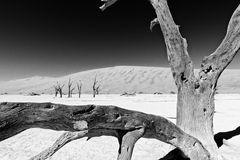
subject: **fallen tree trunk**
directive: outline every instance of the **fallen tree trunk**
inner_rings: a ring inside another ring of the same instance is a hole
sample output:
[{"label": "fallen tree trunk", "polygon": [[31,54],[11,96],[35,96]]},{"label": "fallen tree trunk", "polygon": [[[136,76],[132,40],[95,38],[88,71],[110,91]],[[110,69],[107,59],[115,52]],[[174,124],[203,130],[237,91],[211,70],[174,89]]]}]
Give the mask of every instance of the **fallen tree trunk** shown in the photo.
[{"label": "fallen tree trunk", "polygon": [[[114,106],[91,105],[71,106],[61,104],[43,103],[0,103],[0,141],[13,136],[29,128],[36,128],[34,127],[56,130],[62,130],[76,133],[71,136],[66,136],[63,140],[55,143],[64,144],[60,148],[69,141],[67,139],[73,140],[84,137],[92,138],[105,135],[108,136],[113,136],[118,138],[120,145],[118,160],[130,160],[133,148],[136,141],[141,137],[158,139],[159,140],[172,145],[180,149],[186,156],[190,158],[194,157],[198,160],[204,160],[211,159],[207,150],[203,146],[200,141],[184,132],[174,124],[163,117],[124,109]],[[56,150],[56,148],[52,151]]]}]

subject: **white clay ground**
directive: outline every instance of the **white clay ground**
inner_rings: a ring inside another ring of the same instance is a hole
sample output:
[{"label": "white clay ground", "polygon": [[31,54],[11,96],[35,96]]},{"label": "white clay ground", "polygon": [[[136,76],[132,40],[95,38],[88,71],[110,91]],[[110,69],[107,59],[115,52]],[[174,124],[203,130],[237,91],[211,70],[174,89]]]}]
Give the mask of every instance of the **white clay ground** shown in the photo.
[{"label": "white clay ground", "polygon": [[[132,97],[125,97],[117,95],[100,95],[93,99],[91,95],[82,95],[81,99],[78,99],[76,94],[73,98],[55,98],[51,95],[34,96],[12,95],[0,95],[0,102],[47,102],[60,103],[72,105],[93,104],[110,104],[125,108],[163,116],[175,123],[176,107],[176,95],[139,95]],[[54,142],[63,132],[33,128],[25,131],[15,136],[1,142],[0,143],[0,160],[26,160],[37,154],[53,144]],[[51,159],[52,160],[113,160],[117,158],[118,144],[117,139],[110,137],[99,137],[86,141],[86,138],[71,142],[58,151]],[[216,112],[214,118],[214,133],[232,130],[240,126],[240,95],[236,94],[228,94],[216,95],[215,99],[216,105]],[[168,153],[171,147],[166,144],[156,140],[142,138],[136,143],[133,154],[133,160],[156,160]],[[224,144],[220,149],[220,151],[226,160],[240,160],[240,135],[224,142]]]}]

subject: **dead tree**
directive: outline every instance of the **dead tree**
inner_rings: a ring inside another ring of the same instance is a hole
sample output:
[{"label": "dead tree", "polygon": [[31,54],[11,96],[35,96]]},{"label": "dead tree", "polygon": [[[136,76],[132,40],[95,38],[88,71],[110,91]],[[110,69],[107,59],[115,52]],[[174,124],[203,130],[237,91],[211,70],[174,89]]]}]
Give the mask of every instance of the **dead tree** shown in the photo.
[{"label": "dead tree", "polygon": [[68,85],[68,98],[71,98],[74,90],[74,88],[72,88],[72,84],[73,84],[71,80],[71,78],[69,78]]},{"label": "dead tree", "polygon": [[101,136],[113,136],[117,138],[119,143],[119,151],[118,160],[130,160],[135,143],[140,137],[155,139],[159,140],[172,145],[180,149],[188,157],[192,158],[198,155],[198,160],[210,160],[209,153],[203,146],[201,142],[192,136],[187,134],[173,123],[160,116],[147,114],[141,112],[124,109],[115,106],[93,105],[69,106],[69,105],[46,103],[9,103],[5,102],[0,104],[0,142],[23,131],[30,128],[39,128],[69,131],[63,134],[54,144],[54,145],[32,158],[32,160],[43,160],[50,157],[59,149],[70,141],[84,137],[88,137],[88,139]]},{"label": "dead tree", "polygon": [[92,88],[93,88],[93,97],[95,98],[96,95],[99,94],[99,89],[100,85],[98,80],[97,82],[97,76],[95,76]]},{"label": "dead tree", "polygon": [[56,85],[53,86],[54,88],[55,93],[54,91],[55,94],[55,97],[57,97],[59,90],[58,91],[58,86]]},{"label": "dead tree", "polygon": [[[218,80],[221,74],[234,58],[240,47],[240,4],[233,14],[229,22],[226,35],[219,47],[211,54],[203,58],[198,76],[195,76],[193,64],[187,49],[187,41],[181,36],[178,25],[176,25],[173,19],[166,0],[150,0],[151,3],[156,13],[157,18],[154,19],[151,23],[151,29],[155,24],[159,24],[163,34],[166,45],[168,58],[171,68],[172,74],[176,84],[178,93],[177,104],[177,126],[187,133],[199,139],[207,150],[210,152],[211,159],[220,160],[221,158],[218,152],[218,149],[213,137],[213,119],[215,106],[214,99],[215,92]],[[103,10],[115,3],[118,0],[104,0],[105,4],[99,8]],[[192,159],[199,159],[196,154]]]},{"label": "dead tree", "polygon": [[78,84],[77,82],[78,95],[80,99],[81,96],[82,86],[82,82],[80,80]]},{"label": "dead tree", "polygon": [[59,84],[59,90],[60,98],[62,98],[63,92],[63,87],[65,86],[64,83],[61,87]]},{"label": "dead tree", "polygon": [[62,90],[63,90],[64,85],[65,84],[61,85],[57,82],[56,86],[55,84],[54,86],[55,92],[55,96],[56,98],[59,92],[60,98],[62,98],[62,94],[63,94]]}]

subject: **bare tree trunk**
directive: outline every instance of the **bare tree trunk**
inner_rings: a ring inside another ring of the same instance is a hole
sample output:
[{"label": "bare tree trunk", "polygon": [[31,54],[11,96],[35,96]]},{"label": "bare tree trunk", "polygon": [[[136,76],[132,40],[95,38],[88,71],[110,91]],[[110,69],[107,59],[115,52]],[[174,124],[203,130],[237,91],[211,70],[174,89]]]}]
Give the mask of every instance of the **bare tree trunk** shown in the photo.
[{"label": "bare tree trunk", "polygon": [[57,86],[54,86],[55,96],[56,98],[57,96],[59,91]]},{"label": "bare tree trunk", "polygon": [[63,83],[62,87],[60,84],[58,84],[58,88],[60,96],[61,99],[63,95],[63,90],[62,92],[64,85]]},{"label": "bare tree trunk", "polygon": [[218,148],[214,140],[213,125],[213,119],[215,107],[214,106],[214,91],[210,88],[206,87],[203,93],[198,93],[190,89],[185,88],[180,90],[178,93],[177,108],[177,125],[187,133],[199,139],[204,145],[215,159],[221,159],[218,153]]},{"label": "bare tree trunk", "polygon": [[59,90],[60,98],[62,98],[63,93],[62,92],[62,88]]},{"label": "bare tree trunk", "polygon": [[69,78],[68,85],[68,98],[71,98],[72,96],[72,95],[74,88],[72,88],[72,83],[71,78]]},{"label": "bare tree trunk", "polygon": [[78,94],[79,99],[81,97],[82,83],[80,80],[78,84],[77,82]]},{"label": "bare tree trunk", "polygon": [[62,90],[64,86],[64,85],[61,86],[57,81],[57,85],[55,87],[54,85],[55,91],[55,97],[57,97],[58,93],[60,94],[60,98],[62,98]]},{"label": "bare tree trunk", "polygon": [[192,62],[187,52],[187,44],[185,39],[181,35],[178,28],[174,22],[167,4],[167,0],[151,0],[152,4],[156,11],[157,16],[157,20],[160,24],[165,40],[168,55],[174,79],[178,89],[177,110],[177,125],[187,133],[199,139],[211,154],[212,159],[222,159],[218,152],[217,146],[213,137],[213,117],[215,108],[214,101],[214,96],[217,84],[217,80],[222,72],[231,61],[239,49],[240,45],[240,23],[239,25],[240,17],[240,5],[234,13],[229,23],[227,34],[221,45],[219,47],[212,55],[205,57],[202,63],[200,72],[197,78],[194,75]]},{"label": "bare tree trunk", "polygon": [[96,95],[98,91],[99,88],[99,84],[97,87],[98,81],[97,80],[97,76],[95,76],[93,84],[93,88],[92,86],[93,90],[93,97],[95,98]]}]

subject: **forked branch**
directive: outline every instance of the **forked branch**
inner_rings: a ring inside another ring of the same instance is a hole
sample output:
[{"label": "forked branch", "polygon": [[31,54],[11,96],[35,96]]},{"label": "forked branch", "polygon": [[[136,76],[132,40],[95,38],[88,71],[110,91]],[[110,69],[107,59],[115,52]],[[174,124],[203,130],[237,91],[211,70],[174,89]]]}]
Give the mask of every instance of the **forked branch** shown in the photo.
[{"label": "forked branch", "polygon": [[[190,81],[195,79],[194,75],[192,62],[190,56],[188,55],[187,48],[187,44],[186,39],[184,39],[181,35],[179,31],[179,28],[175,23],[173,19],[167,3],[167,0],[150,0],[155,10],[157,15],[157,19],[155,19],[151,22],[150,29],[156,24],[159,23],[161,27],[165,41],[167,49],[168,57],[171,67],[173,76],[175,80],[175,82],[178,87],[182,86],[182,83]],[[103,10],[115,3],[118,0],[102,0],[106,3],[100,8]]]}]

